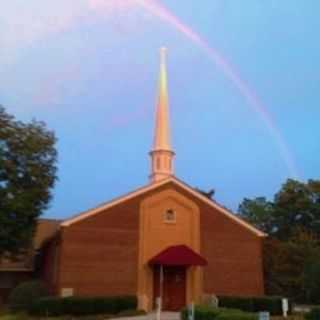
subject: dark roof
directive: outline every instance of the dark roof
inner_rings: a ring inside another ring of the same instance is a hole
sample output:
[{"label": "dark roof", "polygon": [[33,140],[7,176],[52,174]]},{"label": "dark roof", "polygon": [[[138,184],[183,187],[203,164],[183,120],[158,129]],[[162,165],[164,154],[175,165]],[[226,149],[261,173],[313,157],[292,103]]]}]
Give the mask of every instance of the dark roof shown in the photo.
[{"label": "dark roof", "polygon": [[33,269],[34,256],[37,250],[38,250],[49,240],[55,235],[58,230],[60,225],[60,221],[56,220],[46,219],[39,219],[38,221],[37,228],[35,234],[33,243],[33,247],[29,249],[27,253],[18,255],[13,258],[7,257],[0,259],[0,271],[32,271]]}]

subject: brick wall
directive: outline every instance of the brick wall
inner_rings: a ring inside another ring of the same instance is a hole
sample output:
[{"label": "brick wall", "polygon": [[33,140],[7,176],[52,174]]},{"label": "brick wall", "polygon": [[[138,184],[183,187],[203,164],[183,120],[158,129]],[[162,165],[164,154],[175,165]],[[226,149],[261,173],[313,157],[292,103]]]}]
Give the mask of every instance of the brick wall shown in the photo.
[{"label": "brick wall", "polygon": [[139,230],[139,213],[141,201],[150,195],[165,189],[174,189],[196,203],[200,209],[200,233],[201,253],[208,261],[208,266],[204,268],[204,293],[222,295],[263,295],[262,248],[262,239],[256,236],[246,229],[177,185],[170,183],[164,186],[118,205],[105,211],[64,228],[61,232],[58,285],[58,292],[63,288],[73,288],[76,295],[110,295],[133,294],[137,293]]},{"label": "brick wall", "polygon": [[247,229],[210,206],[179,187],[175,187],[175,189],[191,199],[200,207],[200,232],[201,254],[208,260],[208,266],[204,267],[203,289],[205,294],[228,295],[248,296],[249,295],[264,295],[262,251],[263,238],[258,237]]},{"label": "brick wall", "polygon": [[95,296],[122,295],[126,294],[135,295],[137,291],[137,274],[139,227],[139,201],[136,199],[109,209],[94,216],[79,222],[63,229],[61,235],[61,246],[59,278],[59,289],[66,288],[74,288],[74,294],[84,296],[88,295]]}]

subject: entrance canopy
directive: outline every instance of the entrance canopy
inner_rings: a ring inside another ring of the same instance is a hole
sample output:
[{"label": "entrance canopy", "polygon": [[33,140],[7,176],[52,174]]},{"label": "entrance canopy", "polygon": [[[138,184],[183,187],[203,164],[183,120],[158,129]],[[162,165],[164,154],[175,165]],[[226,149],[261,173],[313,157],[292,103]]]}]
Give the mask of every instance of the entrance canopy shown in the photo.
[{"label": "entrance canopy", "polygon": [[155,256],[149,261],[149,265],[177,266],[203,266],[207,265],[207,261],[200,255],[187,246],[185,245],[178,245],[176,246],[171,246],[167,248]]}]

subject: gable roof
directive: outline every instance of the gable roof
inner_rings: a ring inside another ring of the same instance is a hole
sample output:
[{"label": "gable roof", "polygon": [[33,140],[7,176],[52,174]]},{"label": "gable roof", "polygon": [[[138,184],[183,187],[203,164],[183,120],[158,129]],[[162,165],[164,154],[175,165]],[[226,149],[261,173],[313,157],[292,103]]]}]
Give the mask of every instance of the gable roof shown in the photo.
[{"label": "gable roof", "polygon": [[107,209],[117,205],[138,196],[162,186],[170,182],[175,184],[186,191],[215,209],[235,222],[254,234],[259,237],[264,237],[268,235],[259,230],[255,227],[242,219],[238,216],[233,213],[229,210],[215,202],[215,201],[208,198],[185,183],[175,177],[170,177],[170,178],[162,180],[158,182],[147,185],[125,195],[114,199],[97,207],[81,213],[77,215],[65,220],[61,223],[61,227],[67,227],[74,224],[87,218],[95,215]]}]

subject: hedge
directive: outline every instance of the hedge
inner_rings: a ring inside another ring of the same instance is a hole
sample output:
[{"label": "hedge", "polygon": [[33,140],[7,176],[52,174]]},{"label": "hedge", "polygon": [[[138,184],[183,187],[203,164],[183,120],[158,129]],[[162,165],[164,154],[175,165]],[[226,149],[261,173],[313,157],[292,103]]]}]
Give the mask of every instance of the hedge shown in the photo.
[{"label": "hedge", "polygon": [[[194,311],[194,320],[257,320],[259,315],[250,313],[235,309],[217,308],[212,307],[205,305],[196,305]],[[188,320],[188,309],[186,308],[181,311],[181,320]]]},{"label": "hedge", "polygon": [[37,316],[50,316],[73,315],[75,316],[80,315],[109,314],[116,314],[128,310],[137,309],[137,299],[133,296],[119,296],[117,297],[98,297],[94,298],[90,297],[72,297],[64,298],[52,297],[39,299],[32,304],[29,309],[29,314]]},{"label": "hedge", "polygon": [[[270,312],[271,315],[282,315],[282,297],[273,296],[257,297],[240,297],[218,296],[219,307],[239,309],[243,311],[250,312],[256,312],[265,311]],[[290,302],[289,304],[289,309],[291,309]]]},{"label": "hedge", "polygon": [[46,297],[49,295],[48,291],[43,283],[39,281],[28,281],[20,284],[11,291],[8,301],[10,310],[14,312],[22,311],[26,311],[33,302],[41,298]]},{"label": "hedge", "polygon": [[313,307],[315,308],[311,308],[313,309],[305,315],[305,319],[308,320],[319,320],[320,318],[320,307]]}]

